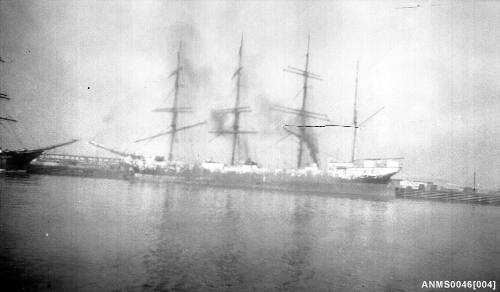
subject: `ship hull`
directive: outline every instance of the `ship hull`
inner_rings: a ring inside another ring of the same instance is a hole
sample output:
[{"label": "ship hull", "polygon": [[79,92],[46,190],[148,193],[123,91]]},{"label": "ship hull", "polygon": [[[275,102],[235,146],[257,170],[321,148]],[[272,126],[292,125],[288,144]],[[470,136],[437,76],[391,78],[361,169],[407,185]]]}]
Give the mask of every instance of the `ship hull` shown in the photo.
[{"label": "ship hull", "polygon": [[395,173],[389,173],[389,174],[374,176],[368,176],[356,178],[349,180],[342,180],[345,182],[364,183],[365,184],[387,184],[390,182],[391,178]]},{"label": "ship hull", "polygon": [[138,182],[147,182],[178,183],[198,185],[226,188],[239,188],[257,190],[265,190],[312,194],[324,194],[329,195],[379,199],[381,198],[390,199],[395,197],[394,192],[394,188],[390,182],[390,174],[378,179],[374,178],[361,178],[354,180],[348,180],[324,176],[301,176],[249,174],[213,173],[198,175],[193,175],[192,173],[176,174],[164,174],[160,175],[140,173],[135,173],[131,180]]},{"label": "ship hull", "polygon": [[6,151],[0,153],[0,171],[25,171],[28,169],[30,162],[37,158],[44,152],[40,150],[27,150],[25,151]]}]

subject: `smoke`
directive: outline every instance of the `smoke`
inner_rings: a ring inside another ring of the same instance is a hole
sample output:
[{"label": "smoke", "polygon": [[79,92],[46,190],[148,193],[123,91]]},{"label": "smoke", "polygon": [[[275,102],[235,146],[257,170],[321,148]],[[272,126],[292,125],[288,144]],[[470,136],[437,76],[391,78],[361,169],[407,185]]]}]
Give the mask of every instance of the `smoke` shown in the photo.
[{"label": "smoke", "polygon": [[272,135],[276,135],[282,132],[282,128],[286,120],[291,116],[276,111],[270,110],[273,104],[270,97],[265,93],[261,93],[256,99],[256,109],[255,114],[259,121],[259,125],[265,125],[259,129],[259,134]]},{"label": "smoke", "polygon": [[250,154],[248,142],[248,138],[245,136],[240,136],[239,141],[240,141],[239,145],[243,151],[245,159],[250,158]]},{"label": "smoke", "polygon": [[304,133],[304,142],[306,143],[308,150],[309,148],[309,153],[314,163],[319,164],[318,156],[319,150],[317,137],[311,129],[306,129]]},{"label": "smoke", "polygon": [[[231,122],[230,115],[232,114],[225,112],[221,112],[217,110],[212,110],[210,114],[210,121],[212,130],[216,137],[233,137],[228,135],[224,135],[224,132],[230,130],[232,132],[230,120]],[[245,159],[250,158],[250,149],[247,135],[239,135],[237,141],[237,151],[239,159],[243,158]]]},{"label": "smoke", "polygon": [[[268,96],[264,92],[257,97],[257,106],[259,118],[261,122],[261,124],[266,126],[259,130],[259,133],[276,136],[277,142],[281,140],[278,135],[283,132],[283,126],[286,124],[294,124],[298,125],[302,123],[301,118],[292,115],[279,112],[280,111],[271,110],[273,104]],[[305,129],[303,138],[309,153],[310,158],[314,163],[319,164],[319,145],[317,137],[312,129]],[[285,131],[285,133],[294,135],[298,139],[300,139],[300,132],[295,130],[291,131]]]},{"label": "smoke", "polygon": [[198,102],[202,94],[206,92],[212,86],[212,70],[209,66],[197,65],[203,62],[203,59],[197,60],[202,57],[200,53],[203,49],[203,41],[195,24],[191,21],[187,21],[177,23],[169,27],[168,37],[169,47],[176,53],[181,45],[181,64],[182,68],[181,81],[181,95],[182,93],[181,104],[185,103],[197,109],[201,102]]},{"label": "smoke", "polygon": [[227,118],[229,117],[228,113],[224,113],[216,110],[212,110],[210,114],[210,121],[212,125],[214,131],[216,135],[221,135],[226,128],[226,125],[229,119]]}]

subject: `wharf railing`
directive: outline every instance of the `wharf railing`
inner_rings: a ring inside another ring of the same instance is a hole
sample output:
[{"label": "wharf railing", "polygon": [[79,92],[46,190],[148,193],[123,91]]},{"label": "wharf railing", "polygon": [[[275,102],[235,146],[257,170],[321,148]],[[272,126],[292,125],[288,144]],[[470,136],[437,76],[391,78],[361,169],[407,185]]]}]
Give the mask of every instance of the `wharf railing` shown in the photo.
[{"label": "wharf railing", "polygon": [[75,155],[63,154],[53,154],[45,153],[36,159],[37,162],[50,162],[57,163],[65,165],[81,165],[103,167],[107,167],[119,165],[123,164],[123,160],[119,158],[102,157],[94,156]]}]

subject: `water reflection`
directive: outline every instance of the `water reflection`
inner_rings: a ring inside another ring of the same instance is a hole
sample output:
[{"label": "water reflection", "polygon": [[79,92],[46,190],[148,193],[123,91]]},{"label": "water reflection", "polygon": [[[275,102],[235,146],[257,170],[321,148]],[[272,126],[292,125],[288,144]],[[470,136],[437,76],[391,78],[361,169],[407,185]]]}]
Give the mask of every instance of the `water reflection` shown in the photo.
[{"label": "water reflection", "polygon": [[223,198],[224,204],[223,212],[215,223],[219,225],[218,236],[220,239],[220,245],[215,248],[212,252],[214,256],[214,262],[216,270],[216,280],[213,284],[221,290],[239,290],[244,289],[247,282],[246,277],[251,275],[247,273],[249,260],[246,253],[247,247],[245,240],[245,228],[242,224],[241,220],[241,216],[234,205],[233,198],[235,194],[229,190]]},{"label": "water reflection", "polygon": [[494,279],[500,269],[500,225],[500,207],[398,200],[390,201],[371,201],[299,194],[207,188],[179,185],[129,183],[122,181],[35,176],[31,177],[0,177],[1,271],[13,284],[26,283],[27,290],[86,291],[140,290],[151,291],[188,290],[193,291],[279,290],[346,291],[414,291],[423,279]]},{"label": "water reflection", "polygon": [[2,189],[2,185],[4,188],[11,187],[18,187],[24,185],[37,185],[39,184],[42,177],[42,176],[35,175],[31,175],[27,173],[23,172],[0,172],[0,192]]},{"label": "water reflection", "polygon": [[310,197],[304,197],[294,196],[293,201],[293,212],[290,219],[292,229],[290,242],[289,246],[285,246],[286,253],[282,256],[282,260],[286,263],[286,267],[280,289],[287,290],[306,289],[308,286],[308,281],[314,277],[314,270],[311,266],[310,258],[310,254],[314,240],[310,231],[312,227],[311,222],[313,218],[313,211],[311,205],[311,201]]},{"label": "water reflection", "polygon": [[182,258],[184,253],[184,249],[179,243],[178,235],[182,232],[182,226],[177,222],[172,222],[173,216],[176,212],[179,198],[176,185],[169,185],[159,193],[164,198],[161,210],[159,222],[154,223],[153,244],[148,252],[144,257],[144,264],[148,278],[142,288],[146,289],[163,290],[175,288],[175,280],[180,278],[182,281],[182,276],[180,267],[182,263]]},{"label": "water reflection", "polygon": [[[158,224],[154,247],[144,258],[144,264],[147,270],[148,278],[143,288],[147,290],[169,290],[173,289],[190,290],[228,290],[243,289],[246,283],[245,278],[248,260],[245,253],[246,245],[242,231],[240,214],[234,209],[232,192],[223,192],[206,193],[195,187],[189,189],[189,195],[179,196],[179,192],[186,194],[185,190],[174,187],[170,187],[164,191],[165,197],[160,223]],[[187,208],[191,210],[188,214],[183,215]]]}]

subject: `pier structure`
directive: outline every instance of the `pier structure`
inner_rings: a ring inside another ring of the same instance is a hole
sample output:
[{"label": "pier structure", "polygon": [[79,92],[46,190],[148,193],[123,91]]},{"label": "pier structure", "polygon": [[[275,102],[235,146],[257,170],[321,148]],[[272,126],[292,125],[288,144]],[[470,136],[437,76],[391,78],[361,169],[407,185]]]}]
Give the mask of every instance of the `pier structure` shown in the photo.
[{"label": "pier structure", "polygon": [[75,176],[85,177],[106,178],[122,179],[130,176],[130,166],[125,163],[122,158],[115,158],[79,155],[59,154],[54,154],[44,153],[32,162],[27,169],[28,173],[48,175]]},{"label": "pier structure", "polygon": [[117,165],[123,163],[123,159],[119,158],[102,157],[94,156],[90,156],[67,154],[57,154],[43,153],[40,157],[36,159],[36,162],[47,162],[63,164],[70,165],[84,165],[100,167],[108,167],[112,165]]},{"label": "pier structure", "polygon": [[424,187],[419,187],[419,189],[414,189],[410,187],[395,187],[395,194],[396,198],[407,199],[432,200],[437,201],[455,202],[484,204],[500,206],[500,191],[494,192],[480,192],[473,188],[465,188],[462,190],[439,190],[435,188],[427,189]]}]

